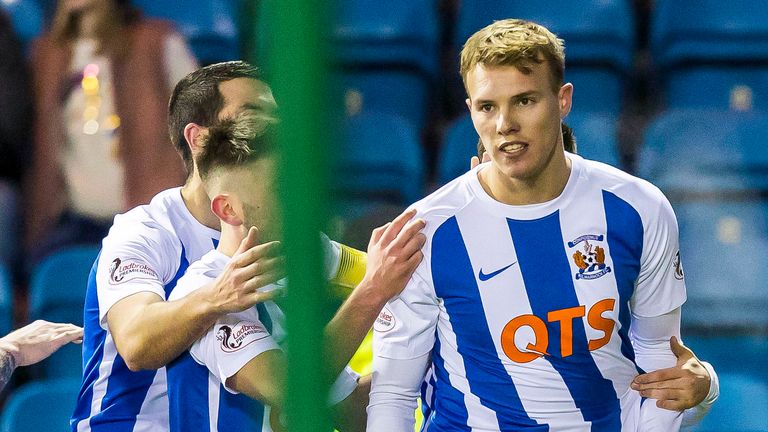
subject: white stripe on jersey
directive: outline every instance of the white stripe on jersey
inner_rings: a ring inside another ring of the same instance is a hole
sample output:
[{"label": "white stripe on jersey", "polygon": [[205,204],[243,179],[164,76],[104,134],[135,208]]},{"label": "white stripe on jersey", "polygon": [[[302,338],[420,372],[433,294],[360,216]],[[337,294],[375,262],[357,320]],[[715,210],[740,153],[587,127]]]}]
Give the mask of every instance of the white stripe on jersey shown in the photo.
[{"label": "white stripe on jersey", "polygon": [[[93,387],[93,396],[90,404],[91,408],[90,413],[97,413],[101,411],[102,400],[106,394],[109,375],[115,358],[117,354],[111,335],[111,333],[107,333],[105,338],[103,359],[99,365],[99,372],[98,377]],[[86,432],[90,431],[90,417],[80,421],[77,426],[77,432]]]},{"label": "white stripe on jersey", "polygon": [[220,396],[220,391],[221,387],[218,378],[209,372],[208,377],[208,399],[209,419],[210,431],[218,431],[219,406]]}]

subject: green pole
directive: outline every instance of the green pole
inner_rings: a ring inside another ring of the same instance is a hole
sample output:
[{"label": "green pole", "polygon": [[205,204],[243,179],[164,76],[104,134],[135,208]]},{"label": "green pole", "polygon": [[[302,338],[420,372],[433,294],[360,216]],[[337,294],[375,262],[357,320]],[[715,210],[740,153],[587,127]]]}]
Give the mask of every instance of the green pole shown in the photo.
[{"label": "green pole", "polygon": [[328,382],[324,361],[323,334],[324,317],[323,306],[327,303],[325,283],[322,277],[322,253],[318,234],[325,227],[329,195],[327,185],[328,126],[332,116],[328,114],[325,46],[324,32],[329,28],[322,19],[328,7],[326,2],[315,0],[262,0],[264,5],[256,32],[267,39],[266,56],[267,80],[272,85],[278,103],[281,121],[278,136],[281,157],[280,170],[280,194],[283,213],[284,250],[287,256],[289,286],[286,307],[288,339],[288,383],[285,415],[290,432],[330,431],[326,406]]}]

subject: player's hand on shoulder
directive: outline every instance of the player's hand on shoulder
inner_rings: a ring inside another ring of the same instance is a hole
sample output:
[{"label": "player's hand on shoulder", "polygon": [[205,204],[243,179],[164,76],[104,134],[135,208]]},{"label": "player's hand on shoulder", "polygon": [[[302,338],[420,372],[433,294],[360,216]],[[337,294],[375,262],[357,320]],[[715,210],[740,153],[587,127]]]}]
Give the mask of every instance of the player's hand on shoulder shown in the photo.
[{"label": "player's hand on shoulder", "polygon": [[632,388],[640,392],[641,396],[656,399],[658,407],[670,410],[681,411],[698,406],[707,396],[710,390],[711,376],[692,350],[682,344],[673,336],[670,340],[670,348],[677,358],[675,367],[663,369],[644,374],[638,375],[631,384]]},{"label": "player's hand on shoulder", "polygon": [[222,273],[213,284],[214,300],[217,309],[222,313],[229,313],[242,311],[249,308],[258,303],[274,299],[282,294],[282,290],[259,291],[259,289],[279,281],[285,277],[285,260],[281,253],[280,243],[276,241],[259,244],[257,240],[258,232],[257,228],[251,228],[228,264]]},{"label": "player's hand on shoulder", "polygon": [[413,219],[416,213],[413,209],[401,214],[391,222],[373,230],[368,247],[368,260],[366,273],[361,284],[367,284],[373,289],[372,293],[383,296],[387,301],[400,293],[423,258],[421,250],[426,241],[425,235],[420,232],[425,226],[425,221],[421,219]]},{"label": "player's hand on shoulder", "polygon": [[0,339],[0,346],[13,355],[17,366],[25,366],[37,363],[48,357],[65,344],[72,342],[81,343],[83,336],[83,329],[73,324],[54,323],[42,320],[38,320],[14,331]]}]

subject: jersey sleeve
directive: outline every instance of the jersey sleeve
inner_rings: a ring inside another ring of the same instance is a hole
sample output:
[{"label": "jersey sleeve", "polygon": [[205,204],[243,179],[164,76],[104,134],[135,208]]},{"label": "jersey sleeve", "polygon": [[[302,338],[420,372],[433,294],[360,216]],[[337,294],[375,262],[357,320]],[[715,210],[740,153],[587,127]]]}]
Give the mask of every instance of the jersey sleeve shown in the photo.
[{"label": "jersey sleeve", "polygon": [[380,313],[374,324],[374,357],[383,357],[395,359],[409,359],[418,357],[431,351],[435,341],[435,329],[437,324],[439,309],[436,297],[431,287],[424,278],[419,276],[418,269],[399,296],[389,301]]},{"label": "jersey sleeve", "polygon": [[252,308],[242,312],[229,314],[218,320],[214,326],[202,337],[194,343],[190,350],[192,357],[199,363],[206,366],[210,372],[218,378],[229,392],[238,393],[226,386],[227,379],[235,374],[250,361],[266,351],[280,349],[280,347],[260,320],[256,309]]},{"label": "jersey sleeve", "polygon": [[173,278],[174,269],[178,267],[181,257],[181,249],[172,242],[161,228],[136,223],[136,230],[128,226],[120,227],[126,231],[109,235],[104,241],[96,272],[96,278],[99,306],[99,317],[102,327],[106,328],[106,315],[113,305],[127,297],[140,292],[148,292],[155,293],[164,300],[166,299],[165,284]]},{"label": "jersey sleeve", "polygon": [[630,306],[633,314],[643,317],[652,317],[662,315],[675,309],[683,304],[686,299],[686,290],[679,248],[679,237],[677,221],[671,206],[667,199],[659,192],[661,199],[657,210],[644,225],[644,244],[640,271],[636,287],[630,302]]}]

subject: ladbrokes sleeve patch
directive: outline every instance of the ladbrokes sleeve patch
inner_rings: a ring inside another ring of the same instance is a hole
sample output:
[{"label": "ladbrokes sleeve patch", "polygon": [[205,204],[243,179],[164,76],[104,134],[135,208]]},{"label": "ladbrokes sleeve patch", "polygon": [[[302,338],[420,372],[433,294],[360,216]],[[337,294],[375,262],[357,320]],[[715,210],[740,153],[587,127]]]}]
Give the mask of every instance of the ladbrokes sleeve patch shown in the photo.
[{"label": "ladbrokes sleeve patch", "polygon": [[386,332],[391,330],[395,326],[396,320],[394,316],[390,310],[386,307],[384,307],[377,318],[374,324],[374,330],[380,332]]},{"label": "ladbrokes sleeve patch", "polygon": [[113,285],[121,284],[130,281],[140,279],[159,280],[159,277],[156,271],[146,263],[130,260],[124,261],[120,258],[116,258],[110,263],[109,274],[109,283]]},{"label": "ladbrokes sleeve patch", "polygon": [[269,337],[269,333],[263,325],[259,322],[241,321],[234,325],[218,325],[216,332],[216,338],[218,342],[218,348],[227,353],[232,353],[240,350],[252,343],[263,339]]}]

